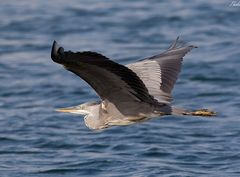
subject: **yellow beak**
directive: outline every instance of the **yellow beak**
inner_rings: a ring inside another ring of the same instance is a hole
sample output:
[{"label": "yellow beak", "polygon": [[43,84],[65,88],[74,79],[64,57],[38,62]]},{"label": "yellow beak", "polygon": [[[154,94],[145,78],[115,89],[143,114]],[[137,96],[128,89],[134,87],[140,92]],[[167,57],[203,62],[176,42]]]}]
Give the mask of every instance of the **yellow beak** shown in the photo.
[{"label": "yellow beak", "polygon": [[90,113],[89,111],[81,109],[79,106],[72,106],[74,107],[60,108],[55,110],[59,112],[70,113],[75,114],[86,115]]},{"label": "yellow beak", "polygon": [[60,108],[55,110],[58,112],[71,113],[77,111],[75,110],[79,110],[75,107],[68,107],[66,108]]}]

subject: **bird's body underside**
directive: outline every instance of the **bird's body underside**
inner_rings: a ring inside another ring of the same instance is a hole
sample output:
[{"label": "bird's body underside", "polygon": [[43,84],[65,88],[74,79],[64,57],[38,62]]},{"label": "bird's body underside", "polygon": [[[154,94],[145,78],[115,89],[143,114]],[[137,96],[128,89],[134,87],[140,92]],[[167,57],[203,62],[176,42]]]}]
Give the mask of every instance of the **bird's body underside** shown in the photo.
[{"label": "bird's body underside", "polygon": [[194,46],[184,46],[177,39],[169,48],[169,49],[161,54],[124,66],[114,62],[102,55],[94,52],[80,52],[74,53],[70,51],[65,52],[63,48],[58,46],[56,42],[53,43],[51,58],[52,56],[53,61],[63,65],[68,70],[76,74],[84,80],[95,90],[102,100],[101,102],[87,103],[73,107],[59,109],[59,111],[85,115],[84,119],[87,126],[92,129],[102,129],[110,126],[119,125],[127,125],[147,120],[151,118],[166,115],[185,115],[208,116],[216,115],[215,113],[207,110],[189,111],[182,109],[173,107],[171,104],[171,92],[177,79],[179,73],[181,69],[182,59]]}]

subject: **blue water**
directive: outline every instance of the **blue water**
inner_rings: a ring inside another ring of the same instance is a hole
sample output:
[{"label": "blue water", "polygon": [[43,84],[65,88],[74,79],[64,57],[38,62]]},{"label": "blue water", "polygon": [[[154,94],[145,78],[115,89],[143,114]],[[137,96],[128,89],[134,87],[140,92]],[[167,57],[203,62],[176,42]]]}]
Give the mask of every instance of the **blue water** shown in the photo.
[{"label": "blue water", "polygon": [[[74,0],[29,1],[25,0],[0,1],[0,177],[54,177],[96,176],[115,177],[132,176],[137,177],[174,176],[221,176],[225,177],[240,176],[240,36],[240,6],[229,6],[231,1],[204,0],[198,1],[175,1],[171,3],[154,0],[145,1],[141,0],[137,1],[84,0],[80,1]],[[199,47],[195,49],[185,57],[182,72],[173,92],[175,105],[192,109],[203,108],[208,108],[218,112],[218,116],[214,118],[180,117],[170,116],[134,125],[121,127],[114,127],[101,132],[94,132],[85,127],[81,116],[66,114],[55,112],[55,108],[75,105],[91,100],[98,99],[93,90],[76,76],[66,71],[51,60],[50,53],[52,42],[56,40],[68,50],[89,50],[99,52],[116,61],[124,64],[162,52],[179,35],[184,40]]]}]

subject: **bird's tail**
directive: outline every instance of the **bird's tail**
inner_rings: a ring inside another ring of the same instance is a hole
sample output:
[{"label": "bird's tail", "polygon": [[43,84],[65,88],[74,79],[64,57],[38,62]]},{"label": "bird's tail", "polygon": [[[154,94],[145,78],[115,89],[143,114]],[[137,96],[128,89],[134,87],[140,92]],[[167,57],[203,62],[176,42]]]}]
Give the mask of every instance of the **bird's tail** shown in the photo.
[{"label": "bird's tail", "polygon": [[213,111],[206,109],[201,109],[193,111],[189,111],[181,108],[172,107],[172,115],[183,115],[198,116],[203,116],[205,117],[216,116],[217,113]]}]

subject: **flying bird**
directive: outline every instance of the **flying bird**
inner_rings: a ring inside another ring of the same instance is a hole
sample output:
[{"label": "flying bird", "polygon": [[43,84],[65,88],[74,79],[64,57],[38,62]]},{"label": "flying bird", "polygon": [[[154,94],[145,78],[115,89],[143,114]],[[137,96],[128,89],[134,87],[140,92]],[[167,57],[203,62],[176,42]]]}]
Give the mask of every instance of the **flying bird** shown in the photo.
[{"label": "flying bird", "polygon": [[59,46],[55,40],[53,43],[51,57],[53,61],[64,66],[68,70],[74,73],[87,82],[96,92],[101,99],[101,101],[89,102],[76,106],[58,109],[58,111],[84,115],[84,120],[87,127],[91,129],[103,129],[111,126],[122,125],[127,125],[148,120],[149,119],[166,115],[181,115],[204,116],[213,116],[217,113],[204,109],[191,111],[176,107],[171,105],[172,98],[171,93],[181,69],[183,57],[196,46],[192,45],[187,45],[183,43],[177,38],[165,52],[127,65],[121,65],[98,53],[89,51],[78,52],[64,51],[64,48]]}]

